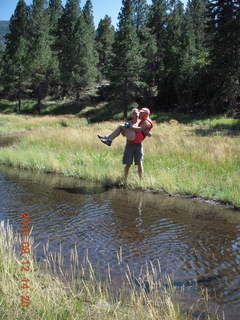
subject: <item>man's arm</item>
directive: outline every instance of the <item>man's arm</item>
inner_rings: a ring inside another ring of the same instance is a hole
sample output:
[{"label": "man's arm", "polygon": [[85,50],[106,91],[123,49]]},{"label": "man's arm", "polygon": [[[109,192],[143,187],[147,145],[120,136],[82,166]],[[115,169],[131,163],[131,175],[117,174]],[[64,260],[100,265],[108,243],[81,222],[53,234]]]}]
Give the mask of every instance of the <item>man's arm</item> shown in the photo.
[{"label": "man's arm", "polygon": [[131,129],[135,131],[136,132],[142,132],[143,130],[143,128],[142,127],[138,127],[132,126],[133,127],[128,127]]},{"label": "man's arm", "polygon": [[146,121],[144,121],[141,127],[136,126],[134,125],[130,127],[130,128],[136,132],[147,132],[150,128],[150,126],[148,122]]}]

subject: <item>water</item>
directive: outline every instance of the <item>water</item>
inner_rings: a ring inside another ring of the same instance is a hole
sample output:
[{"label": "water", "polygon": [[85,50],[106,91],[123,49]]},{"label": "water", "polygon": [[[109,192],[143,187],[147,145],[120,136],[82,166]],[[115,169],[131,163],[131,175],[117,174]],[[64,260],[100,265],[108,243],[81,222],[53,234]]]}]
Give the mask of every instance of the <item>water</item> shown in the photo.
[{"label": "water", "polygon": [[[96,270],[103,274],[109,264],[113,272],[113,277],[117,277],[129,265],[137,276],[148,262],[156,265],[160,262],[162,274],[171,276],[176,283],[181,285],[185,281],[197,279],[211,279],[196,286],[190,286],[183,297],[184,303],[190,305],[197,299],[199,291],[205,288],[209,289],[210,304],[226,314],[225,319],[238,320],[240,311],[240,211],[193,200],[167,197],[161,194],[156,194],[117,189],[105,189],[101,186],[82,182],[78,180],[57,176],[32,173],[1,167],[0,172],[0,203],[1,207],[0,220],[8,220],[19,231],[20,213],[24,211],[30,213],[30,223],[33,228],[33,235],[39,245],[35,250],[39,258],[43,256],[42,246],[48,241],[50,250],[58,252],[60,244],[66,261],[69,261],[69,251],[76,245],[80,260],[88,253],[89,258]],[[119,267],[117,255],[121,247],[123,263]]]}]

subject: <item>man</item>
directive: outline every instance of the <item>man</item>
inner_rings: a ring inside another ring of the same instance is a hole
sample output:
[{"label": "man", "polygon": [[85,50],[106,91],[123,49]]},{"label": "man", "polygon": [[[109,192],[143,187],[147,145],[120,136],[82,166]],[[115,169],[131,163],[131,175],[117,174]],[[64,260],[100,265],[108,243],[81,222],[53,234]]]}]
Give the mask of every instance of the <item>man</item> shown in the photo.
[{"label": "man", "polygon": [[151,111],[147,108],[141,108],[139,115],[139,121],[137,121],[138,117],[137,109],[133,109],[131,115],[132,121],[119,126],[108,136],[103,137],[98,135],[99,139],[106,145],[111,146],[113,140],[122,133],[127,138],[127,142],[125,148],[123,158],[123,164],[125,164],[124,174],[125,182],[128,176],[129,170],[134,160],[135,164],[138,165],[138,174],[141,180],[142,179],[144,170],[143,169],[142,160],[143,162],[143,149],[142,142],[146,136],[151,136],[150,131],[152,128],[152,122],[149,117]]}]

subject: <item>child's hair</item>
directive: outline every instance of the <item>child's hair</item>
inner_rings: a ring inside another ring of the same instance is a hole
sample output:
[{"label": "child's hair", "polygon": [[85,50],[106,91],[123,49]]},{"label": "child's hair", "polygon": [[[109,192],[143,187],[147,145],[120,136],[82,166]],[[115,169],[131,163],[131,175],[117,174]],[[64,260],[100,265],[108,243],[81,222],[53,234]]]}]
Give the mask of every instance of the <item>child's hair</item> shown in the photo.
[{"label": "child's hair", "polygon": [[135,113],[139,113],[139,109],[137,108],[133,108],[131,112],[132,113],[137,112]]}]

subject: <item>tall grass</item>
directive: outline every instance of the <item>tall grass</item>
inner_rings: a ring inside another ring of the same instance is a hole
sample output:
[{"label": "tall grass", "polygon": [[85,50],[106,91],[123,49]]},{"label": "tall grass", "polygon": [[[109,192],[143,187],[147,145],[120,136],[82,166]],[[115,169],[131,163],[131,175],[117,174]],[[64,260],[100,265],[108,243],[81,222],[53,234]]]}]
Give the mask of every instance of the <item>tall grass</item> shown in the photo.
[{"label": "tall grass", "polygon": [[[212,119],[194,123],[187,125],[172,121],[155,125],[152,137],[146,139],[144,143],[145,155],[144,165],[145,169],[145,178],[140,182],[135,170],[131,169],[127,187],[135,189],[137,188],[159,190],[163,190],[171,194],[185,194],[222,201],[240,206],[239,166],[240,142],[239,132],[234,128],[234,134],[219,129],[221,119]],[[121,136],[114,141],[111,148],[104,145],[96,138],[97,133],[104,135],[109,133],[120,123],[116,122],[106,122],[91,124],[86,124],[86,120],[77,118],[51,117],[25,117],[11,116],[10,124],[5,124],[6,128],[0,130],[17,130],[21,131],[24,126],[26,130],[26,122],[32,127],[31,131],[24,135],[14,145],[0,149],[0,163],[16,167],[63,174],[69,176],[101,182],[105,184],[116,185],[122,182],[122,156],[125,140]],[[237,123],[222,119],[222,126],[233,125],[236,129]],[[0,119],[9,119],[5,116]]]},{"label": "tall grass", "polygon": [[78,128],[82,126],[87,124],[86,119],[80,118],[75,117],[71,115],[59,116],[31,116],[27,115],[1,114],[0,119],[0,135],[10,135],[22,133],[26,133],[29,131],[39,128],[46,128],[44,129],[50,128],[73,127]]},{"label": "tall grass", "polygon": [[[111,270],[109,270],[109,278],[104,283],[99,281],[87,256],[84,266],[79,263],[75,247],[72,251],[71,256],[71,264],[68,273],[64,271],[63,267],[64,262],[60,251],[57,255],[52,255],[45,246],[45,262],[40,265],[36,263],[33,253],[29,257],[30,265],[32,272],[21,271],[20,269],[22,258],[18,253],[18,247],[21,236],[13,232],[9,224],[1,222],[0,229],[0,266],[1,270],[0,277],[0,309],[1,319],[28,320],[32,319],[37,320],[57,320],[61,319],[66,320],[76,319],[87,320],[103,319],[150,320],[171,320],[192,319],[192,312],[188,311],[182,312],[179,304],[175,301],[177,296],[175,291],[172,287],[159,289],[154,283],[149,273],[146,274],[146,279],[151,285],[151,289],[150,293],[146,293],[145,291],[134,286],[130,269],[126,274],[121,287],[117,292],[113,293],[112,287]],[[21,307],[19,298],[23,295],[28,295],[30,299],[30,303],[28,307]],[[210,319],[206,310],[207,301],[205,296],[204,301],[198,301],[199,305],[197,309],[203,311],[203,305],[205,305],[205,319]],[[21,289],[22,279],[29,278],[29,288]],[[34,241],[31,237],[31,252],[33,252],[35,246]]]}]

